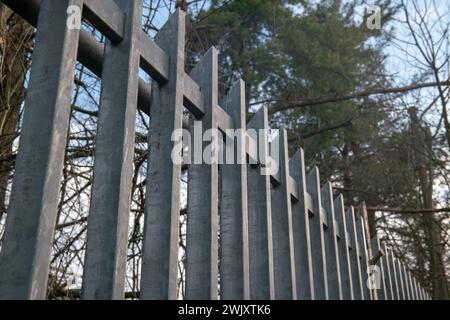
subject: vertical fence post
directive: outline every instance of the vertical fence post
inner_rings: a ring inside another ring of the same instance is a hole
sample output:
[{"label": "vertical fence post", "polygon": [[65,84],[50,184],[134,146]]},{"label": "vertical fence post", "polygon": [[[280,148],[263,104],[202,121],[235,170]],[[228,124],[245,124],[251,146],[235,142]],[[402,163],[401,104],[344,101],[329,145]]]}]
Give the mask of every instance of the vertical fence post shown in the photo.
[{"label": "vertical fence post", "polygon": [[377,293],[377,300],[388,300],[388,279],[386,261],[386,255],[384,251],[382,251],[379,237],[376,235],[372,240],[372,257],[378,254],[382,254],[379,260],[378,265],[380,272],[379,276],[381,284],[380,282],[381,287],[379,290],[375,289]]},{"label": "vertical fence post", "polygon": [[421,286],[421,285],[417,278],[415,278],[414,281],[415,281],[416,291],[416,295],[418,300],[422,300],[422,297],[420,292]]},{"label": "vertical fence post", "polygon": [[124,40],[116,45],[108,41],[106,44],[103,65],[101,97],[96,141],[94,173],[90,212],[88,219],[87,243],[82,292],[82,299],[123,299],[126,269],[128,236],[128,227],[132,185],[136,115],[139,73],[139,60],[138,43],[141,30],[142,3],[138,1],[120,0],[118,4],[127,16],[124,33]]},{"label": "vertical fence post", "polygon": [[338,241],[339,247],[339,258],[341,274],[342,289],[343,295],[343,299],[348,300],[354,300],[354,287],[352,277],[352,273],[357,271],[352,269],[351,262],[350,249],[351,247],[345,211],[344,203],[344,199],[341,193],[337,197],[334,201],[334,205],[336,221],[336,229],[339,230],[340,240]]},{"label": "vertical fence post", "polygon": [[[386,289],[385,294],[385,299],[388,300],[393,300],[395,299],[394,294],[394,288],[392,271],[391,266],[391,257],[388,250],[387,249],[385,244],[384,243],[383,250],[384,255],[383,257],[382,264],[383,262],[384,280]],[[378,243],[380,244],[380,242],[378,239]]]},{"label": "vertical fence post", "polygon": [[145,213],[141,291],[141,299],[177,299],[178,240],[179,226],[180,195],[181,165],[170,160],[174,144],[171,138],[174,131],[182,128],[183,107],[183,93],[185,38],[185,13],[179,9],[169,19],[165,26],[158,33],[154,41],[170,56],[170,67],[169,82],[160,84],[153,82],[153,104],[150,110],[149,149],[149,155],[147,177]]},{"label": "vertical fence post", "polygon": [[410,281],[411,295],[411,299],[413,300],[417,300],[416,295],[414,283],[414,278],[410,270],[409,275],[410,280],[409,283]]},{"label": "vertical fence post", "polygon": [[416,291],[416,296],[418,300],[422,300],[422,297],[420,293],[420,284],[418,280],[416,279],[418,278],[414,278]]},{"label": "vertical fence post", "polygon": [[[202,164],[191,164],[188,170],[187,231],[186,241],[187,245],[186,252],[186,299],[210,299],[214,300],[218,298],[218,163],[207,164],[203,162]],[[214,111],[218,104],[218,51],[213,47],[206,54],[191,72],[192,79],[197,82],[202,89],[205,99],[205,115],[201,120],[203,132],[210,129],[217,130]],[[206,150],[207,143],[203,141],[203,145],[198,146],[193,139],[193,149]]]},{"label": "vertical fence post", "polygon": [[406,300],[406,293],[404,277],[404,271],[402,263],[397,258],[397,272],[399,280],[400,292],[400,299],[402,300]]},{"label": "vertical fence post", "polygon": [[405,264],[402,263],[403,273],[404,289],[405,287],[406,300],[411,300],[410,288],[409,283],[409,273],[405,265]]},{"label": "vertical fence post", "polygon": [[258,147],[258,156],[259,166],[249,168],[248,173],[248,199],[249,221],[249,259],[250,281],[250,298],[256,300],[266,300],[275,298],[274,287],[273,262],[272,221],[271,187],[270,176],[261,174],[260,170],[263,164],[267,164],[269,155],[268,146],[268,111],[265,106],[256,113],[250,121],[247,126],[249,130],[255,130],[255,137]]},{"label": "vertical fence post", "polygon": [[327,249],[327,274],[329,298],[333,300],[342,300],[343,296],[341,282],[341,276],[339,256],[338,241],[337,237],[339,233],[336,229],[337,226],[335,216],[335,212],[333,200],[333,192],[331,183],[329,182],[323,186],[321,191],[321,195],[327,229],[325,233],[325,245]]},{"label": "vertical fence post", "polygon": [[426,291],[424,287],[422,285],[421,290],[423,298],[423,300],[426,300],[427,299],[426,295]]},{"label": "vertical fence post", "polygon": [[390,251],[390,256],[391,268],[393,276],[394,284],[394,300],[401,300],[401,293],[400,280],[398,266],[396,259],[392,251]]},{"label": "vertical fence post", "polygon": [[359,245],[358,238],[358,233],[356,221],[355,216],[354,208],[351,206],[347,211],[346,215],[349,222],[349,230],[351,241],[351,249],[352,271],[353,269],[352,278],[354,286],[354,300],[364,300],[364,284],[362,275],[360,253],[361,249]]},{"label": "vertical fence post", "polygon": [[410,272],[406,266],[407,265],[403,265],[405,270],[406,285],[407,293],[408,300],[413,300],[412,290],[411,289],[411,285]]},{"label": "vertical fence post", "polygon": [[290,160],[290,173],[292,177],[297,184],[299,201],[292,204],[292,211],[294,248],[295,264],[296,279],[297,299],[306,300],[314,299],[314,280],[313,276],[314,270],[312,266],[311,247],[310,229],[308,207],[306,197],[306,178],[304,156],[304,152],[301,148]]},{"label": "vertical fence post", "polygon": [[[370,265],[370,261],[373,256],[371,236],[369,228],[368,215],[366,205],[364,202],[361,204],[360,211],[361,226],[360,230],[361,234],[362,244],[364,248],[363,253],[364,254],[363,261],[365,265],[366,269],[366,273],[365,273],[367,281],[371,281],[369,279],[370,274],[369,274],[371,266]],[[365,285],[367,298],[373,300],[378,300],[377,293],[378,293],[377,289],[371,289],[367,284]],[[379,268],[381,269],[381,263]]]},{"label": "vertical fence post", "polygon": [[25,111],[18,155],[16,161],[9,211],[3,245],[0,257],[0,299],[44,299],[46,294],[51,251],[56,219],[63,162],[67,140],[67,134],[70,117],[72,86],[74,79],[80,29],[70,29],[67,23],[69,5],[77,6],[82,10],[83,0],[45,0],[41,3],[29,88],[25,104]]},{"label": "vertical fence post", "polygon": [[278,169],[279,167],[280,184],[272,188],[272,222],[273,244],[274,272],[275,299],[281,300],[297,299],[295,275],[292,229],[292,222],[291,199],[289,184],[289,172],[288,163],[289,159],[288,155],[287,134],[286,130],[280,130],[279,135],[280,147]]},{"label": "vertical fence post", "polygon": [[360,213],[356,213],[355,217],[357,224],[356,228],[358,233],[357,237],[359,250],[359,257],[361,261],[361,270],[362,282],[364,293],[364,299],[368,300],[372,299],[372,291],[367,284],[367,282],[369,279],[369,273],[368,248],[366,240],[365,222],[363,212],[360,211]]},{"label": "vertical fence post", "polygon": [[240,79],[232,88],[221,105],[230,116],[234,123],[238,136],[233,136],[231,141],[228,137],[224,152],[226,157],[229,151],[233,156],[234,164],[223,164],[220,168],[221,185],[220,200],[220,229],[221,233],[220,258],[221,299],[232,299],[236,300],[249,299],[249,262],[248,239],[248,220],[247,187],[246,142],[246,116],[245,93],[245,83]]},{"label": "vertical fence post", "polygon": [[411,271],[408,272],[409,278],[409,286],[411,293],[411,300],[417,300],[416,296],[416,292],[414,288],[414,278],[411,274]]},{"label": "vertical fence post", "polygon": [[413,277],[413,281],[414,289],[415,299],[417,300],[421,300],[419,293],[419,284],[417,279],[414,275]]},{"label": "vertical fence post", "polygon": [[320,186],[319,169],[315,166],[309,173],[307,177],[307,187],[308,191],[311,196],[312,206],[310,209],[311,216],[309,220],[312,245],[311,246],[312,250],[314,274],[314,279],[315,299],[323,299],[327,300],[329,298],[328,291],[327,268],[327,262],[326,258],[327,254],[324,237],[324,219],[320,190]]}]

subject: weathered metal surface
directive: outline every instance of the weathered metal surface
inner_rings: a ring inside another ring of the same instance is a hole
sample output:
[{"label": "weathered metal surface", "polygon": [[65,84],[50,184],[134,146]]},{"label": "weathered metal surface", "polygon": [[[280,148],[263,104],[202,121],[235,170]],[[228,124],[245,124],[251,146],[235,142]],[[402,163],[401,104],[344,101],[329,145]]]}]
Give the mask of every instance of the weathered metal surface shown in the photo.
[{"label": "weathered metal surface", "polygon": [[[139,56],[138,50],[142,6],[140,1],[119,0],[118,4],[127,17],[124,28],[123,41],[117,44],[107,42],[104,56],[98,127],[96,140],[94,174],[91,199],[90,214],[88,218],[87,243],[82,292],[82,299],[124,299],[124,293],[128,237],[128,230],[133,172],[135,129],[138,90]],[[109,12],[105,7],[105,14]]]},{"label": "weathered metal surface", "polygon": [[365,284],[363,280],[361,262],[360,256],[361,256],[359,243],[358,238],[358,230],[356,222],[354,208],[350,207],[346,213],[346,218],[348,222],[349,234],[351,245],[351,252],[352,272],[353,294],[355,300],[364,300],[364,286]]},{"label": "weathered metal surface", "polygon": [[250,298],[257,300],[265,300],[274,299],[275,295],[274,288],[273,261],[272,222],[271,184],[269,175],[260,175],[261,165],[266,163],[269,155],[268,148],[268,112],[266,107],[264,107],[256,113],[248,124],[248,129],[263,130],[261,135],[257,135],[256,139],[260,148],[259,153],[259,166],[249,167],[248,174],[248,199],[249,221],[249,259],[250,281]]},{"label": "weathered metal surface", "polygon": [[245,83],[239,79],[234,85],[227,96],[221,104],[235,126],[242,129],[233,139],[233,144],[229,139],[224,149],[224,157],[230,157],[234,164],[224,164],[220,166],[220,180],[221,184],[219,197],[220,205],[220,277],[221,281],[220,290],[220,298],[227,300],[232,299],[237,300],[250,299],[249,272],[249,246],[248,229],[247,172],[245,140],[246,136],[245,130],[246,124]]},{"label": "weathered metal surface", "polygon": [[174,144],[171,140],[173,132],[182,128],[183,111],[182,107],[184,75],[185,23],[185,12],[178,10],[169,20],[156,36],[155,41],[170,56],[170,79],[167,83],[161,84],[154,82],[153,105],[150,112],[150,126],[148,138],[149,148],[145,213],[143,255],[141,286],[141,299],[177,299],[177,272],[180,200],[181,164],[172,162],[171,157]]},{"label": "weathered metal surface", "polygon": [[314,284],[311,247],[310,229],[308,209],[305,196],[306,192],[306,178],[304,157],[304,153],[301,148],[290,160],[290,172],[297,187],[298,201],[292,204],[292,224],[294,244],[295,269],[296,275],[296,282],[297,298],[303,300],[315,299],[314,288]]},{"label": "weathered metal surface", "polygon": [[339,258],[338,237],[339,232],[336,228],[335,209],[334,209],[332,185],[331,185],[330,181],[321,188],[321,196],[324,215],[326,215],[328,223],[328,227],[325,231],[325,243],[327,250],[327,275],[328,285],[329,299],[334,300],[342,300],[343,298],[341,279],[341,275]]},{"label": "weathered metal surface", "polygon": [[319,171],[317,167],[314,167],[309,173],[307,177],[307,192],[311,195],[313,208],[311,208],[309,221],[310,225],[311,248],[314,273],[314,281],[315,299],[326,300],[329,298],[328,290],[327,269],[327,250],[325,246],[324,233],[324,224],[322,210],[322,205],[320,189],[320,182]]},{"label": "weathered metal surface", "polygon": [[363,219],[360,214],[361,210],[359,213],[355,213],[355,217],[357,225],[356,226],[359,252],[361,268],[362,287],[364,294],[364,300],[372,300],[372,291],[367,284],[369,274],[368,251],[368,247],[366,241],[366,237],[365,224]]},{"label": "weathered metal surface", "polygon": [[354,300],[354,286],[352,276],[352,274],[355,270],[352,269],[351,258],[351,240],[349,237],[348,227],[345,209],[344,204],[344,199],[341,194],[334,200],[334,204],[336,223],[336,229],[338,229],[339,227],[340,239],[338,242],[339,248],[339,259],[341,274],[341,279],[343,299],[348,300]]},{"label": "weathered metal surface", "polygon": [[57,214],[57,205],[70,116],[72,87],[74,76],[79,34],[77,29],[69,30],[67,26],[67,9],[69,5],[82,5],[82,0],[44,0],[40,12],[28,92],[25,104],[25,111],[18,155],[16,160],[14,178],[6,228],[0,259],[0,299],[44,299],[46,295],[50,257]]},{"label": "weathered metal surface", "polygon": [[272,188],[272,224],[274,272],[275,299],[280,300],[286,300],[297,299],[295,273],[295,264],[293,235],[292,224],[292,218],[291,199],[288,181],[289,174],[288,161],[289,161],[287,139],[287,132],[284,130],[279,130],[279,164],[278,162],[280,180],[280,184]]},{"label": "weathered metal surface", "polygon": [[126,37],[125,24],[125,19],[130,20],[131,16],[127,16],[128,12],[113,0],[104,0],[100,1],[96,0],[84,0],[84,5],[83,14],[84,18],[94,25],[103,34],[112,42],[115,43],[122,41]]},{"label": "weathered metal surface", "polygon": [[[211,165],[204,162],[200,164],[191,164],[188,171],[187,224],[187,233],[186,240],[187,244],[186,259],[186,299],[217,299],[218,295],[218,165],[213,154]],[[214,109],[218,104],[218,53],[215,48],[211,48],[194,68],[189,76],[202,87],[205,104],[205,114],[201,120],[203,132],[210,129],[218,130]],[[203,141],[200,145],[196,145],[194,137],[193,149],[195,153],[196,148],[202,151],[208,147],[208,143]]]}]

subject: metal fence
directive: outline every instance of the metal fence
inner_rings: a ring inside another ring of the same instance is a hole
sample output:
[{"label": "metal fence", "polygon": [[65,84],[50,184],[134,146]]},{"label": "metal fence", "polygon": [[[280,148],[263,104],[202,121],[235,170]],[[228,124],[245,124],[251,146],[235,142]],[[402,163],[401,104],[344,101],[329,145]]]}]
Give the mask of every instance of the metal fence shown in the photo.
[{"label": "metal fence", "polygon": [[[246,124],[245,85],[239,80],[219,104],[218,89],[218,53],[212,47],[189,75],[185,71],[185,13],[179,10],[172,15],[153,41],[141,29],[142,2],[125,0],[2,0],[37,28],[35,47],[6,228],[0,259],[0,299],[43,299],[46,295],[51,249],[57,214],[57,205],[70,113],[72,87],[77,59],[102,79],[91,204],[88,222],[87,245],[81,298],[87,299],[123,299],[132,177],[136,109],[141,109],[150,116],[149,149],[142,271],[140,299],[176,299],[179,226],[181,165],[170,161],[174,142],[170,139],[174,130],[189,126],[184,119],[183,106],[207,129],[268,129],[268,111],[264,107]],[[193,164],[188,166],[186,299],[356,299],[430,299],[429,295],[399,260],[376,239],[368,240],[365,205],[355,212],[353,206],[345,210],[342,194],[334,199],[331,183],[321,186],[317,167],[306,173],[303,150],[289,158],[286,131],[280,131],[279,173],[275,175],[260,175],[260,167],[269,157],[268,134],[255,138],[246,137],[245,154],[261,165],[243,165]],[[83,16],[108,39],[105,46],[70,21],[81,7]],[[140,67],[153,78],[152,89],[138,76]],[[254,153],[254,145],[262,146],[262,152]]]}]

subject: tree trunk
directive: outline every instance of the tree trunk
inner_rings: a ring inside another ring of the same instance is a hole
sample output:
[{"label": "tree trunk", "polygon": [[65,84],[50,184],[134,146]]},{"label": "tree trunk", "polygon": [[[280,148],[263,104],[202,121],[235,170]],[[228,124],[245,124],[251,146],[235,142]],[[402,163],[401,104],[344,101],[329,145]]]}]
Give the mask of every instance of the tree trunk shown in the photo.
[{"label": "tree trunk", "polygon": [[[433,172],[432,163],[430,155],[431,151],[430,135],[428,130],[421,125],[417,117],[417,109],[411,108],[409,111],[411,119],[412,145],[413,149],[413,161],[419,180],[422,197],[423,209],[434,209],[433,198]],[[444,262],[444,248],[441,233],[435,213],[423,213],[422,219],[427,248],[430,261],[430,271],[429,278],[431,285],[432,295],[434,299],[449,300],[449,293],[448,282]]]}]

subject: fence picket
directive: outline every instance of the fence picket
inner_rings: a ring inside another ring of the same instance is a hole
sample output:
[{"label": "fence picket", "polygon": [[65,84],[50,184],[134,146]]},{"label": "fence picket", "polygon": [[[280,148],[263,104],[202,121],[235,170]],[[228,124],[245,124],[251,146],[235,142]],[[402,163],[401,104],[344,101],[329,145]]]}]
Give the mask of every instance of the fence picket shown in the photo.
[{"label": "fence picket", "polygon": [[137,106],[137,92],[139,77],[139,54],[135,48],[138,44],[141,27],[142,3],[134,1],[122,0],[117,3],[124,10],[128,18],[125,23],[123,41],[116,45],[108,41],[105,47],[99,117],[96,141],[93,185],[92,189],[90,213],[88,219],[87,242],[82,291],[82,299],[123,299],[125,282],[129,219],[132,185],[136,114]]},{"label": "fence picket", "polygon": [[351,242],[351,249],[352,271],[352,281],[354,285],[354,296],[355,300],[364,300],[364,293],[363,280],[361,266],[360,251],[358,239],[358,234],[356,221],[355,216],[354,208],[352,206],[347,210],[346,217],[349,222],[349,231]]},{"label": "fence picket", "polygon": [[[209,299],[216,300],[218,296],[218,163],[212,159],[212,163],[192,164],[188,168],[187,230],[186,241],[187,245],[186,252],[186,298],[191,300],[202,299]],[[205,115],[201,120],[203,132],[210,129],[217,130],[217,124],[214,111],[218,104],[218,52],[213,46],[195,67],[191,73],[191,78],[198,83],[203,90],[205,101]],[[193,146],[194,153],[197,147],[203,151],[208,147],[208,143],[204,142],[197,146],[194,137]]]},{"label": "fence picket", "polygon": [[384,257],[383,261],[385,280],[386,286],[386,290],[385,295],[387,300],[394,300],[395,298],[394,291],[395,287],[393,275],[392,264],[391,260],[392,258],[389,251],[384,243],[383,247]]},{"label": "fence picket", "polygon": [[406,290],[404,276],[404,271],[402,263],[397,258],[397,269],[399,281],[400,291],[400,299],[403,300],[407,300]]},{"label": "fence picket", "polygon": [[369,267],[368,254],[368,247],[366,242],[366,238],[365,223],[362,215],[360,215],[361,210],[360,212],[355,213],[355,219],[357,224],[356,229],[358,234],[357,237],[359,253],[359,257],[360,261],[362,282],[363,296],[363,300],[372,300],[372,291],[368,285],[367,281],[369,277],[368,272]]},{"label": "fence picket", "polygon": [[14,177],[4,238],[0,258],[0,299],[44,299],[46,295],[48,275],[54,230],[56,222],[61,177],[71,110],[71,98],[80,31],[76,29],[69,29],[67,23],[67,9],[69,5],[82,6],[82,0],[44,0],[41,5],[30,77],[30,82],[27,94],[18,155],[16,159]]},{"label": "fence picket", "polygon": [[168,82],[160,84],[155,81],[153,83],[153,106],[150,110],[151,121],[148,138],[149,151],[146,194],[144,229],[143,254],[141,285],[141,299],[177,299],[177,274],[179,218],[180,206],[180,191],[181,165],[174,163],[170,160],[174,143],[171,138],[173,132],[182,128],[183,108],[182,110],[185,41],[185,12],[178,10],[158,33],[154,41],[170,55],[170,78]]},{"label": "fence picket", "polygon": [[315,299],[326,300],[329,298],[328,292],[327,269],[327,259],[326,261],[327,251],[325,246],[324,233],[324,216],[322,212],[323,211],[321,203],[320,184],[319,171],[317,167],[315,167],[307,174],[307,190],[311,197],[311,203],[308,209],[310,213],[310,217],[309,221],[310,225],[311,244],[313,261],[314,275],[314,279]]},{"label": "fence picket", "polygon": [[289,186],[289,172],[288,163],[289,159],[288,155],[287,134],[286,130],[280,130],[279,135],[279,167],[280,184],[272,188],[272,224],[273,246],[274,283],[275,287],[275,299],[284,300],[297,299],[295,273],[295,261],[293,248],[292,225],[292,221],[291,198]]},{"label": "fence picket", "polygon": [[250,298],[249,277],[248,224],[247,183],[247,173],[245,141],[246,116],[245,93],[245,83],[240,79],[234,85],[221,105],[230,116],[234,123],[236,128],[242,129],[233,143],[227,143],[224,152],[224,158],[230,151],[233,155],[234,164],[224,164],[220,166],[220,179],[221,183],[220,198],[220,246],[220,295],[221,299],[232,299],[237,300]]},{"label": "fence picket", "polygon": [[333,198],[333,192],[331,183],[327,182],[321,189],[321,196],[324,215],[326,216],[327,226],[325,232],[325,245],[327,249],[327,271],[328,287],[329,299],[336,300],[342,300],[343,298],[341,279],[340,263],[339,259],[338,236],[339,232],[335,229],[337,228]]},{"label": "fence picket", "polygon": [[248,199],[249,221],[249,259],[250,281],[250,298],[257,300],[267,300],[275,298],[274,286],[273,263],[272,220],[271,187],[270,176],[260,174],[262,164],[267,164],[269,154],[268,147],[268,111],[265,106],[256,113],[247,125],[249,129],[260,130],[261,134],[256,133],[256,141],[259,147],[259,166],[250,167],[248,171]]},{"label": "fence picket", "polygon": [[340,238],[338,242],[339,246],[339,260],[340,264],[341,276],[343,295],[343,299],[350,300],[354,300],[354,286],[352,277],[352,273],[356,270],[352,270],[351,255],[351,246],[349,234],[347,226],[346,212],[345,211],[343,194],[339,194],[337,198],[334,200],[334,204],[336,220],[336,229],[339,230]]},{"label": "fence picket", "polygon": [[372,256],[376,256],[378,254],[382,254],[377,264],[380,272],[379,277],[380,275],[380,288],[377,292],[377,300],[389,300],[388,295],[388,286],[389,286],[388,282],[387,269],[386,260],[386,256],[385,252],[381,248],[381,242],[377,234],[372,240]]},{"label": "fence picket", "polygon": [[306,178],[304,158],[304,152],[301,148],[290,160],[290,173],[294,180],[297,184],[299,197],[298,202],[294,202],[292,206],[293,232],[296,280],[297,298],[303,300],[307,300],[314,299],[314,283],[311,250],[311,243],[309,217],[306,195]]}]

